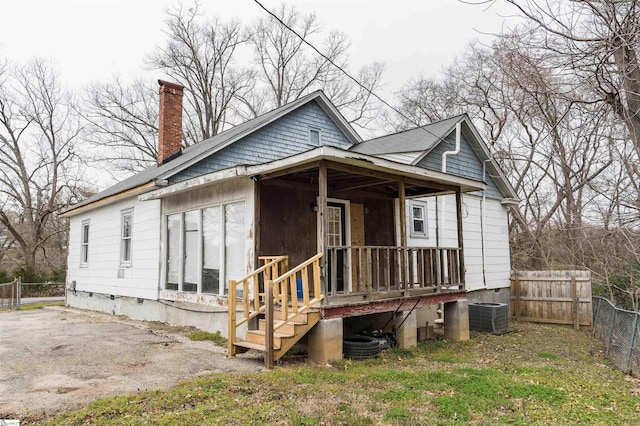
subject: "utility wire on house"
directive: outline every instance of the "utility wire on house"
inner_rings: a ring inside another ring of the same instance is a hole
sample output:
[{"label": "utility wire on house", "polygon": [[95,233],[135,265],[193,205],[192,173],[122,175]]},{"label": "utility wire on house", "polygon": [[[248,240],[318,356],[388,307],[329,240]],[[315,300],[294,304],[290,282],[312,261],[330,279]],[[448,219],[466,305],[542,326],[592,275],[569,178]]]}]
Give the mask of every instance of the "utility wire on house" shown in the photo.
[{"label": "utility wire on house", "polygon": [[352,76],[344,69],[329,58],[292,28],[282,21],[282,19],[268,9],[258,0],[253,0],[256,4],[280,23],[284,27],[295,35],[304,43],[312,49],[319,55],[340,71],[351,80],[357,84],[361,88],[368,92],[372,96],[403,118],[414,124],[419,128],[428,133],[437,139],[437,143],[440,143],[444,138],[443,136],[439,136],[430,131],[419,124],[372,91],[372,90],[365,86]]}]

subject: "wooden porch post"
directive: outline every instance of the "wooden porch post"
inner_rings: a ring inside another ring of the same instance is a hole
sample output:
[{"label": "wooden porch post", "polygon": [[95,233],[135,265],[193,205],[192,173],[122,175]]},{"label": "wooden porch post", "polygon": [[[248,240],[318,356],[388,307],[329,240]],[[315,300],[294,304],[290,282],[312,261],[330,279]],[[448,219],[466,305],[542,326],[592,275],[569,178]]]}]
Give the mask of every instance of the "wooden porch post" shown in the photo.
[{"label": "wooden porch post", "polygon": [[327,263],[327,217],[326,213],[327,209],[328,187],[327,176],[327,167],[325,162],[321,161],[319,165],[318,192],[318,232],[317,239],[318,253],[323,253],[323,256],[320,260],[320,264],[322,288],[323,294],[328,294]]},{"label": "wooden porch post", "polygon": [[400,231],[400,268],[399,281],[398,286],[400,287],[403,283],[405,289],[408,290],[409,286],[408,262],[409,262],[406,249],[407,245],[406,226],[406,208],[405,185],[403,180],[399,180],[398,185],[399,213]]},{"label": "wooden porch post", "polygon": [[264,283],[265,287],[265,352],[264,361],[266,369],[272,369],[274,362],[274,312],[273,289],[273,280],[269,280]]},{"label": "wooden porch post", "polygon": [[[261,266],[260,264],[259,257],[261,252],[260,243],[260,209],[261,211],[260,202],[260,184],[257,179],[254,182],[254,219],[253,223],[254,229],[254,270],[259,268]],[[258,297],[255,294],[254,297]]]},{"label": "wooden porch post", "polygon": [[456,203],[457,225],[459,256],[460,282],[462,286],[462,290],[465,290],[465,273],[464,256],[463,243],[462,208],[462,194],[459,186],[456,190]]},{"label": "wooden porch post", "polygon": [[404,181],[400,180],[398,183],[399,204],[400,228],[400,245],[405,248],[407,244],[406,227],[406,209],[405,186]]}]

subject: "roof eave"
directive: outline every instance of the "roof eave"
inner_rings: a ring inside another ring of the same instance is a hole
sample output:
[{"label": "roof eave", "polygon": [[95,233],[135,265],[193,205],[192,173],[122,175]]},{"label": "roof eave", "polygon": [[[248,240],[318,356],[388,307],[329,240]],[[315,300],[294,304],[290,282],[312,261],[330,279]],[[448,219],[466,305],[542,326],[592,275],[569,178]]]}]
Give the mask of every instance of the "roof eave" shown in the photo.
[{"label": "roof eave", "polygon": [[76,216],[76,215],[87,212],[96,208],[112,204],[126,198],[132,197],[151,190],[158,186],[163,186],[163,183],[157,184],[154,180],[146,183],[112,195],[94,201],[86,204],[82,204],[64,211],[58,216],[63,218]]},{"label": "roof eave", "polygon": [[459,186],[463,192],[482,190],[486,187],[484,183],[460,177],[405,164],[369,155],[347,151],[338,148],[327,146],[323,146],[307,152],[269,163],[247,167],[247,176],[254,176],[276,172],[310,162],[322,160],[329,160],[361,167],[363,168],[393,173],[399,176],[414,178],[426,181],[431,181],[448,185]]},{"label": "roof eave", "polygon": [[299,154],[259,165],[247,166],[237,166],[203,175],[140,195],[138,200],[145,201],[159,199],[185,192],[200,187],[240,178],[252,178],[256,180],[262,175],[266,175],[307,164],[311,164],[323,160],[327,160],[373,170],[396,174],[400,177],[406,177],[426,181],[430,181],[445,185],[461,187],[461,192],[484,190],[486,186],[484,183],[404,164],[364,154],[359,154],[333,147],[323,146]]}]

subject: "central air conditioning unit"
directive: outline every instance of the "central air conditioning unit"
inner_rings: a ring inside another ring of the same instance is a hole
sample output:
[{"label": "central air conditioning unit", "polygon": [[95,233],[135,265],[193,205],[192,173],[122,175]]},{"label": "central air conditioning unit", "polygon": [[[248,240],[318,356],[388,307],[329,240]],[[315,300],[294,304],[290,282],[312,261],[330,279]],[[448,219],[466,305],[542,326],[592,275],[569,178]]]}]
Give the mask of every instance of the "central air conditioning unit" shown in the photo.
[{"label": "central air conditioning unit", "polygon": [[478,302],[468,304],[469,312],[469,325],[471,330],[489,332],[496,334],[500,334],[508,332],[508,305],[504,303]]}]

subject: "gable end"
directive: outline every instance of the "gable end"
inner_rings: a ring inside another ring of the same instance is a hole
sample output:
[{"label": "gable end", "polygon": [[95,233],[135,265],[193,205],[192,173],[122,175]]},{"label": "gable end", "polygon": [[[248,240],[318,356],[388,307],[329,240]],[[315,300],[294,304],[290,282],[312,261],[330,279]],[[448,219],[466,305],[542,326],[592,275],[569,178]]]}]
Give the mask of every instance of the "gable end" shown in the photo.
[{"label": "gable end", "polygon": [[[447,173],[452,175],[486,183],[487,187],[486,192],[487,197],[498,199],[504,198],[504,196],[493,179],[489,174],[487,169],[486,176],[483,176],[483,163],[475,152],[463,131],[461,135],[460,146],[460,152],[455,155],[451,155],[447,156]],[[438,171],[442,171],[442,156],[444,152],[455,150],[455,130],[436,146],[423,158],[416,165],[431,170]]]},{"label": "gable end", "polygon": [[346,149],[352,145],[350,141],[325,112],[317,102],[313,101],[308,103],[226,147],[201,160],[170,178],[170,183],[175,183],[216,171],[239,165],[253,165],[266,163],[319,147],[310,138],[310,129],[320,131],[320,146],[331,146]]}]

